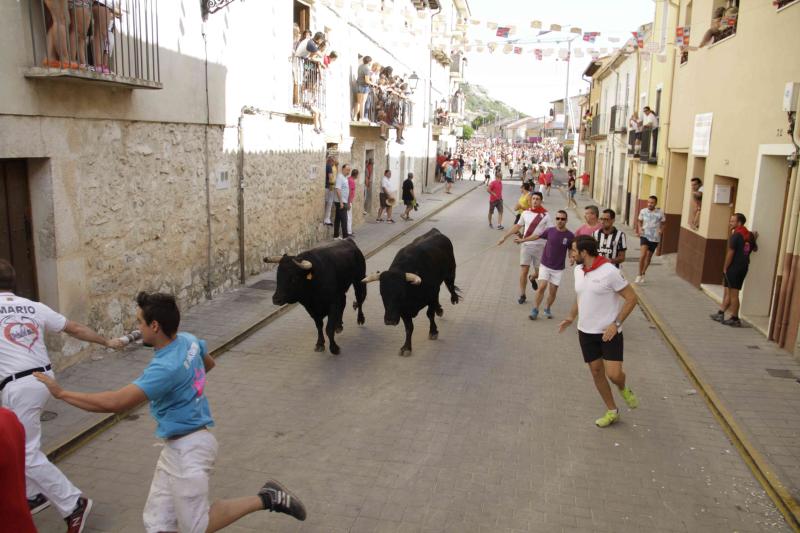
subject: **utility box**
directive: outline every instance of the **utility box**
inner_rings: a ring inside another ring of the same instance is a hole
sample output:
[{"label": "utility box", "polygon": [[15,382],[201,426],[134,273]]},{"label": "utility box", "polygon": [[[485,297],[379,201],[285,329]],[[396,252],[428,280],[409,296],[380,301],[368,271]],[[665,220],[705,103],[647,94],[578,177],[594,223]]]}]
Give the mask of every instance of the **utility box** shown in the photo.
[{"label": "utility box", "polygon": [[800,83],[796,82],[788,82],[785,87],[783,99],[783,112],[796,112],[797,108],[798,96],[800,96]]}]

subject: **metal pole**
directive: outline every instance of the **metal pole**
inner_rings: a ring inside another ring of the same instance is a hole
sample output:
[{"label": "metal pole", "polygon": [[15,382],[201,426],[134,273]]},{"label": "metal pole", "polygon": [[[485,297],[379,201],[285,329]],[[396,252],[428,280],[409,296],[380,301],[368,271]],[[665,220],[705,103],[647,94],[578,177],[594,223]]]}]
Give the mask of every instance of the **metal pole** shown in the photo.
[{"label": "metal pole", "polygon": [[572,40],[568,40],[568,45],[567,69],[566,82],[565,96],[564,105],[564,140],[566,141],[568,137],[568,132],[569,130],[567,120],[567,116],[569,108],[569,76],[570,72],[571,52],[571,46]]}]

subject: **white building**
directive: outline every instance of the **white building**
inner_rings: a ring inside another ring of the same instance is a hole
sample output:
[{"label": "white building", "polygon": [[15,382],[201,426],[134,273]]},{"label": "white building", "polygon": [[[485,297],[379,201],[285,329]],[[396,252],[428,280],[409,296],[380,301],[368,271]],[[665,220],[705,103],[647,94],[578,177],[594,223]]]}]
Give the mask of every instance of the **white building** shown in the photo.
[{"label": "white building", "polygon": [[[419,187],[432,183],[436,143],[431,119],[434,99],[454,94],[451,67],[432,58],[431,43],[450,53],[447,43],[469,12],[464,0],[354,0],[186,1],[126,0],[117,17],[95,23],[96,28],[114,20],[110,48],[101,34],[70,51],[45,37],[53,22],[42,0],[21,0],[0,5],[3,45],[0,55],[0,162],[3,185],[14,194],[2,199],[12,221],[0,234],[0,257],[10,258],[20,274],[20,291],[110,335],[132,326],[133,298],[139,289],[174,292],[184,306],[199,302],[263,270],[263,255],[303,250],[329,235],[322,223],[326,154],[361,171],[355,204],[364,205],[366,160],[374,160],[370,198],[377,198],[377,180],[390,168],[398,186],[405,173],[413,170]],[[359,54],[368,55],[406,79],[419,78],[405,115],[405,143],[399,145],[395,128],[383,139],[379,126],[352,123],[351,110]],[[324,34],[339,58],[316,78],[308,78],[293,59],[293,24]],[[78,343],[52,347],[58,366],[73,362],[81,349]],[[315,133],[307,104],[310,100],[324,112],[323,133]],[[98,65],[93,71],[83,66],[84,62]],[[364,218],[356,207],[356,224]]]}]

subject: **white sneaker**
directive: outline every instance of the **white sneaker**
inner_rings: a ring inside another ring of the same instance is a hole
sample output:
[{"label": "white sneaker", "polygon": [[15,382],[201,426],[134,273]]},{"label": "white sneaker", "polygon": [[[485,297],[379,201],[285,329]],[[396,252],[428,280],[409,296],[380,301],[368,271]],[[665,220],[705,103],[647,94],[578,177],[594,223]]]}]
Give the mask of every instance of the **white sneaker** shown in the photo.
[{"label": "white sneaker", "polygon": [[643,276],[639,275],[637,275],[634,282],[638,284],[642,283],[644,279]]}]

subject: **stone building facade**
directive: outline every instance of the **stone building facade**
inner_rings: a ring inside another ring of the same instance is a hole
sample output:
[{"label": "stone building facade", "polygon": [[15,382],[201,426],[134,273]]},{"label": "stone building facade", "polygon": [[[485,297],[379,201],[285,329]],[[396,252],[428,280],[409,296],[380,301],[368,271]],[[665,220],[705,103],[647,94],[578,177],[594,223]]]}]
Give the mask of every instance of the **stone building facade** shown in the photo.
[{"label": "stone building facade", "polygon": [[[134,326],[134,295],[141,290],[171,292],[185,308],[217,294],[264,270],[263,255],[300,251],[330,236],[323,224],[325,157],[334,150],[339,160],[361,170],[353,214],[356,228],[363,220],[365,158],[373,157],[372,217],[383,170],[390,167],[399,187],[404,172],[415,171],[420,186],[427,169],[432,182],[435,147],[428,125],[431,90],[450,91],[447,69],[433,61],[428,44],[431,40],[431,17],[465,17],[465,6],[459,2],[442,5],[441,13],[397,1],[391,14],[358,9],[349,2],[305,2],[286,0],[271,2],[232,2],[214,14],[201,2],[160,2],[157,11],[157,36],[136,35],[143,51],[137,64],[155,73],[89,72],[85,69],[41,67],[46,23],[38,12],[39,0],[26,0],[0,5],[5,45],[0,52],[0,178],[12,193],[2,199],[10,221],[0,234],[0,257],[10,258],[21,275],[18,290],[107,335],[118,335]],[[383,140],[377,126],[351,123],[352,82],[360,55],[370,55],[405,77],[415,72],[421,79],[412,97],[414,110],[403,144],[398,144],[394,130]],[[325,32],[339,58],[325,73],[324,133],[315,133],[309,112],[292,104],[292,28],[300,12],[313,30]],[[49,344],[56,367],[68,366],[84,357],[84,345],[61,336]],[[121,14],[115,53],[122,57],[128,29]]]}]

